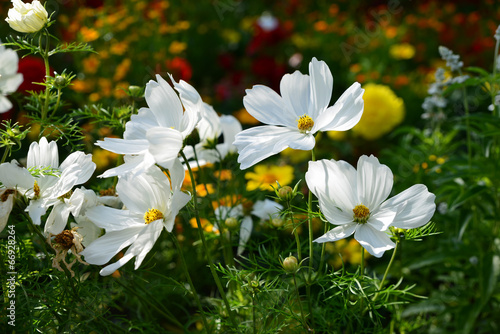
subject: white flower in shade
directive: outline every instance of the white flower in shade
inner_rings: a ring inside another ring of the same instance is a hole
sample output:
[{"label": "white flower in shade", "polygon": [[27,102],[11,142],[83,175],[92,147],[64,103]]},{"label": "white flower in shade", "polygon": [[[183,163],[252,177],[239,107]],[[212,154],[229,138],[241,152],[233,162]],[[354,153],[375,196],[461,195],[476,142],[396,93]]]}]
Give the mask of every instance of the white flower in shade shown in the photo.
[{"label": "white flower in shade", "polygon": [[49,143],[45,137],[42,137],[38,143],[34,142],[30,145],[27,158],[27,166],[28,170],[42,170],[46,168],[50,168],[50,175],[41,175],[37,177],[30,176],[27,181],[31,183],[30,189],[25,194],[30,200],[27,210],[34,224],[41,225],[41,216],[44,215],[47,209],[60,201],[62,196],[67,196],[75,185],[83,184],[90,179],[96,167],[95,163],[93,163],[91,154],[85,154],[79,151],[71,153],[59,166],[59,156],[56,142],[52,141]]},{"label": "white flower in shade", "polygon": [[24,194],[26,190],[27,190],[33,186],[33,178],[27,169],[20,166],[17,161],[13,160],[12,162],[0,164],[0,181],[2,185],[0,188],[0,233],[6,225],[14,204],[15,196]]},{"label": "white flower in shade", "polygon": [[6,96],[16,91],[23,81],[23,76],[21,73],[17,73],[18,71],[18,55],[14,50],[5,48],[5,46],[1,44],[0,40],[0,113],[4,113],[12,108],[12,104]]},{"label": "white flower in shade", "polygon": [[6,20],[9,24],[11,28],[19,32],[26,33],[33,33],[42,29],[48,21],[48,13],[38,0],[35,0],[30,3],[24,3],[20,0],[12,0],[13,8],[9,9]]},{"label": "white flower in shade", "polygon": [[249,215],[244,215],[243,205],[239,204],[231,207],[225,206],[219,206],[215,211],[215,216],[218,221],[223,221],[229,218],[238,218],[242,217],[240,228],[239,239],[237,254],[238,256],[242,254],[253,230],[253,222],[252,215],[257,217],[262,220],[272,219],[278,217],[279,213],[283,209],[282,205],[266,198],[264,201],[260,200],[255,202]]},{"label": "white flower in shade", "polygon": [[434,201],[436,196],[429,192],[425,186],[421,184],[415,185],[401,193],[387,200],[393,185],[393,174],[387,166],[380,164],[377,158],[373,156],[361,156],[358,161],[357,170],[345,161],[323,160],[309,163],[309,167],[306,173],[306,181],[309,188],[318,199],[320,208],[326,219],[331,223],[338,226],[314,241],[319,243],[339,240],[354,234],[354,238],[371,254],[376,257],[381,257],[386,250],[392,249],[395,245],[385,231],[391,226],[406,228],[413,228],[425,225],[433,215],[436,207]]},{"label": "white flower in shade", "polygon": [[127,123],[123,138],[106,138],[102,141],[98,141],[97,145],[112,152],[126,155],[125,164],[106,171],[101,177],[121,176],[127,174],[140,174],[156,163],[165,168],[170,169],[183,146],[184,139],[193,131],[200,117],[200,111],[203,107],[201,97],[194,88],[182,80],[178,83],[171,79],[180,96],[176,94],[174,90],[161,76],[157,75],[157,82],[152,80],[147,83],[145,91],[145,98],[149,108],[141,108],[137,115],[132,115],[131,120]]},{"label": "white flower in shade", "polygon": [[184,170],[179,160],[177,160],[170,171],[172,186],[167,176],[155,165],[142,174],[125,176],[119,179],[116,188],[118,194],[127,210],[123,210],[102,206],[91,207],[86,213],[86,217],[99,227],[106,230],[105,235],[92,242],[81,254],[89,264],[103,265],[109,262],[111,258],[124,248],[130,246],[122,257],[118,261],[103,268],[99,273],[104,276],[109,275],[135,257],[135,270],[139,267],[147,254],[150,251],[163,230],[172,231],[175,218],[181,208],[189,202],[190,196],[180,190],[184,176]]},{"label": "white flower in shade", "polygon": [[[236,134],[242,131],[241,123],[233,116],[227,115],[218,116],[212,106],[205,103],[201,113],[201,117],[196,127],[200,138],[200,142],[194,146],[187,146],[182,150],[188,159],[197,158],[197,163],[201,166],[211,163],[215,163],[223,159],[230,153],[234,153],[237,149],[233,144]],[[219,136],[223,136],[223,142],[219,142]]]},{"label": "white flower in shade", "polygon": [[319,131],[347,131],[357,124],[362,115],[364,103],[362,97],[364,91],[358,82],[351,85],[342,95],[333,106],[329,107],[333,85],[333,77],[326,63],[313,58],[309,65],[309,75],[305,75],[296,70],[293,74],[286,74],[282,79],[280,85],[281,96],[266,86],[258,85],[246,91],[247,95],[243,99],[246,110],[259,121],[268,125],[254,127],[243,131],[236,135],[235,145],[238,149],[239,155],[238,160],[241,164],[241,169],[246,169],[272,155],[279,153],[288,147],[301,150],[312,150],[315,145],[314,135]]}]

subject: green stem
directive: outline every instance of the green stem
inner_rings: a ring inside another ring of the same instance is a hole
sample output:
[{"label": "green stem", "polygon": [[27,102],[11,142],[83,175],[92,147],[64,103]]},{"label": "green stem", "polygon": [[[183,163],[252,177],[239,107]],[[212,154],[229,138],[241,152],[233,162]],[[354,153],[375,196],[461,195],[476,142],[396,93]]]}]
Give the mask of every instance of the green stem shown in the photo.
[{"label": "green stem", "polygon": [[58,108],[59,108],[61,97],[62,93],[61,95],[61,90],[59,87],[57,94],[57,99],[56,104],[53,111],[52,112],[50,117],[52,118],[55,114]]},{"label": "green stem", "polygon": [[289,201],[287,201],[287,204],[289,211],[290,218],[292,223],[293,231],[295,238],[297,250],[297,256],[299,263],[300,263],[302,259],[301,250],[300,238],[296,227],[293,213],[292,208]]},{"label": "green stem", "polygon": [[[309,264],[310,262],[309,271],[309,278],[311,278],[311,276],[313,268],[313,231],[312,216],[311,212],[312,208],[312,193],[309,189],[308,196],[308,219],[309,241]],[[313,148],[311,151],[312,158],[310,160],[315,161],[315,153]]]},{"label": "green stem", "polygon": [[381,282],[378,288],[379,291],[376,293],[372,300],[373,301],[375,301],[380,293],[380,289],[381,290],[383,286],[388,273],[391,266],[395,258],[395,256],[399,242],[400,241],[396,241],[396,244],[394,249],[389,263],[387,267]]},{"label": "green stem", "polygon": [[4,153],[2,157],[2,159],[0,163],[4,163],[8,156],[9,156],[10,152],[10,146],[6,146],[5,149]]},{"label": "green stem", "polygon": [[[42,57],[44,61],[46,75],[45,80],[45,84],[47,81],[48,77],[50,77],[50,73],[49,56],[49,35],[47,31],[45,29],[46,41],[45,50],[42,51],[42,34],[41,32],[39,41],[40,45],[40,52]],[[47,85],[45,89],[45,99],[44,106],[42,110],[42,114],[41,116],[42,120],[45,120],[47,116],[48,112],[49,105],[50,87]],[[42,134],[43,132],[43,128],[41,132]]]},{"label": "green stem", "polygon": [[231,309],[227,298],[224,290],[215,269],[205,238],[199,215],[197,200],[196,187],[194,179],[194,175],[190,166],[188,160],[185,155],[181,149],[180,154],[184,160],[188,169],[189,175],[190,175],[193,189],[193,201],[198,233],[202,242],[209,266],[211,272],[217,286],[219,292],[223,300],[228,313],[229,318],[235,330],[238,328],[237,324]]},{"label": "green stem", "polygon": [[252,315],[253,329],[253,333],[256,334],[257,332],[256,327],[256,323],[255,318],[256,320],[255,309],[256,309],[255,298],[254,294],[252,294]]},{"label": "green stem", "polygon": [[364,247],[361,247],[361,256],[360,271],[360,275],[362,279],[364,276]]},{"label": "green stem", "polygon": [[[326,243],[322,243],[321,255],[320,259],[320,263],[318,271],[318,275],[321,273],[324,266],[325,257]],[[324,230],[324,234],[326,234],[328,232],[329,228],[329,224],[326,224],[325,222]]]},{"label": "green stem", "polygon": [[[300,312],[304,328],[307,330],[305,331],[310,331],[309,325],[308,327],[305,317],[302,305],[300,298],[300,296],[296,279],[296,276],[294,272],[293,277],[294,283],[297,296],[297,301],[299,305],[300,309]],[[311,316],[312,318],[312,314],[311,312]]]},{"label": "green stem", "polygon": [[201,302],[195,288],[188,270],[186,262],[180,245],[176,237],[172,232],[171,234],[172,238],[176,247],[178,251],[181,262],[181,267],[182,265],[187,280],[190,286],[197,305],[199,309],[202,319],[203,324],[206,329],[206,332],[209,333],[211,332],[202,307]]}]

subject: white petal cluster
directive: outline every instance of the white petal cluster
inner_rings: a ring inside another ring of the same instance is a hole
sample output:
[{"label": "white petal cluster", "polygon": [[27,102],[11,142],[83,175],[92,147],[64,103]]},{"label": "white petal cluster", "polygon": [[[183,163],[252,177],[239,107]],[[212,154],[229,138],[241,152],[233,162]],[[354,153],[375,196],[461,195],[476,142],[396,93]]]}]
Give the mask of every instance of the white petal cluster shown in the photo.
[{"label": "white petal cluster", "polygon": [[34,33],[42,29],[48,21],[48,13],[38,0],[35,0],[31,3],[24,3],[20,0],[12,0],[13,8],[9,9],[6,20],[9,24],[11,28],[19,32],[26,33]]},{"label": "white petal cluster", "polygon": [[[261,122],[267,125],[250,128],[237,134],[234,143],[238,150],[239,155],[238,160],[241,164],[241,169],[246,169],[267,158],[282,151],[288,147],[301,150],[310,150],[314,148],[315,142],[314,134],[319,131],[345,131],[350,129],[359,122],[362,115],[364,103],[362,97],[364,91],[358,82],[351,85],[342,95],[333,106],[329,107],[333,86],[333,77],[326,63],[313,58],[309,65],[309,75],[305,75],[297,71],[292,74],[286,74],[282,79],[280,85],[281,96],[266,86],[257,85],[247,91],[243,101],[246,109],[251,115]],[[307,119],[310,127],[301,127],[301,119]]]},{"label": "white petal cluster", "polygon": [[[89,264],[104,265],[110,261],[112,257],[126,247],[128,248],[123,257],[116,262],[108,265],[100,271],[101,276],[109,275],[135,257],[135,270],[139,267],[147,254],[151,250],[163,229],[172,232],[175,218],[181,208],[189,202],[190,196],[180,190],[184,176],[184,171],[180,161],[176,160],[170,171],[172,185],[166,176],[158,167],[153,166],[145,172],[138,175],[130,175],[119,178],[116,189],[126,209],[122,210],[104,206],[96,206],[87,210],[86,217],[99,227],[105,229],[106,234],[93,242],[81,253]],[[162,214],[152,221],[145,221],[145,214],[153,209]]]},{"label": "white petal cluster", "polygon": [[[393,174],[387,166],[380,164],[377,158],[373,156],[361,156],[358,161],[357,170],[346,161],[324,160],[310,162],[306,177],[306,181],[309,188],[318,199],[320,208],[325,217],[331,224],[339,225],[314,241],[319,243],[339,240],[354,234],[354,238],[371,254],[376,257],[381,257],[385,251],[394,248],[395,244],[389,237],[385,231],[391,226],[405,229],[419,227],[428,223],[436,210],[435,195],[429,192],[425,185],[418,184],[387,200],[392,189],[393,183]],[[366,221],[360,222],[355,219],[355,208],[361,204],[370,211],[366,216]]]},{"label": "white petal cluster", "polygon": [[1,44],[0,40],[0,113],[4,113],[12,108],[12,104],[6,96],[16,91],[23,81],[23,76],[21,73],[17,73],[18,71],[18,55],[14,50],[5,48],[5,46]]},{"label": "white petal cluster", "polygon": [[173,89],[161,76],[157,75],[157,81],[150,80],[146,85],[145,98],[149,108],[141,108],[137,115],[132,115],[131,120],[127,123],[123,138],[106,138],[102,141],[98,141],[97,145],[112,152],[125,155],[125,164],[106,171],[101,177],[121,176],[128,174],[136,175],[146,171],[155,163],[169,170],[177,159],[179,153],[183,146],[183,141],[193,130],[198,123],[203,105],[200,95],[194,88],[182,80],[178,83],[171,78],[175,88],[179,93],[179,97]]}]

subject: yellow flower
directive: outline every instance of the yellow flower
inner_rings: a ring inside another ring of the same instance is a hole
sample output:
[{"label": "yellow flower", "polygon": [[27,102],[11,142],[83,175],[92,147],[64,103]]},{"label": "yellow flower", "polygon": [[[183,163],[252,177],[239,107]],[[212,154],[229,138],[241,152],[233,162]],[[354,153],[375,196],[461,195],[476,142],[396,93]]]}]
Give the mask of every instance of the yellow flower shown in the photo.
[{"label": "yellow flower", "polygon": [[214,172],[214,176],[222,181],[227,181],[232,179],[232,174],[231,170],[227,169],[222,169],[224,170],[218,170]]},{"label": "yellow flower", "polygon": [[250,125],[256,125],[261,123],[256,119],[244,108],[243,108],[239,110],[233,113],[233,115],[241,122],[239,123]]},{"label": "yellow flower", "polygon": [[198,196],[203,197],[207,196],[209,194],[213,194],[215,191],[213,184],[200,184],[196,185],[196,191]]},{"label": "yellow flower", "polygon": [[293,181],[294,177],[293,173],[294,171],[293,167],[288,165],[282,166],[272,166],[258,165],[254,167],[254,172],[247,172],[244,177],[249,180],[247,184],[247,190],[251,191],[256,189],[272,191],[271,184],[274,188],[277,186],[276,181],[278,181],[281,186],[289,185]]},{"label": "yellow flower", "polygon": [[346,131],[327,131],[327,136],[331,139],[335,141],[340,141],[344,139],[345,139],[346,135]]},{"label": "yellow flower", "polygon": [[402,99],[396,96],[394,92],[387,86],[383,85],[369,83],[364,86],[365,91],[363,96],[364,104],[364,111],[360,122],[351,130],[356,134],[368,140],[373,140],[379,138],[389,132],[403,120],[404,116],[404,103]]},{"label": "yellow flower", "polygon": [[[202,229],[207,232],[214,232],[215,234],[219,234],[219,232],[209,220],[205,218],[200,218],[200,221]],[[197,221],[196,223],[196,218],[192,217],[189,222],[192,228],[198,228]]]},{"label": "yellow flower", "polygon": [[169,48],[169,52],[172,54],[178,54],[185,50],[187,48],[187,44],[183,42],[174,41],[170,44]]},{"label": "yellow flower", "polygon": [[404,59],[410,59],[414,57],[415,53],[415,48],[413,45],[406,43],[402,43],[402,44],[391,45],[389,52],[392,58],[399,60]]},{"label": "yellow flower", "polygon": [[93,54],[88,57],[84,59],[83,58],[82,64],[83,62],[83,68],[85,73],[93,74],[96,73],[97,70],[100,64],[100,61],[98,56],[94,54]]},{"label": "yellow flower", "polygon": [[115,81],[119,81],[123,79],[126,75],[131,65],[131,59],[129,58],[125,58],[116,68],[115,73],[113,79]]},{"label": "yellow flower", "polygon": [[84,42],[90,42],[96,40],[100,35],[98,31],[94,29],[85,27],[82,27],[80,31],[81,34]]}]

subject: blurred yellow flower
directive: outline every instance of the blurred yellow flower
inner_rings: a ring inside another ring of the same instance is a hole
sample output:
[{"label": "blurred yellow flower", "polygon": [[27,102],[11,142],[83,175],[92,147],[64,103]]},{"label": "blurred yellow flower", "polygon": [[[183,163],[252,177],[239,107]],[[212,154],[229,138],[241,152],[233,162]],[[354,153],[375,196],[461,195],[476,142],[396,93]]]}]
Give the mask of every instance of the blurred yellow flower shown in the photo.
[{"label": "blurred yellow flower", "polygon": [[213,194],[215,191],[213,184],[200,184],[196,185],[196,191],[198,196],[203,197],[207,196],[209,194]]},{"label": "blurred yellow flower", "polygon": [[250,191],[258,189],[272,191],[271,184],[273,187],[277,187],[276,180],[282,186],[289,185],[293,181],[294,177],[293,173],[294,171],[293,167],[288,165],[280,166],[273,165],[273,166],[258,165],[254,167],[254,172],[246,172],[245,177],[248,181],[247,186],[247,190]]},{"label": "blurred yellow flower", "polygon": [[218,170],[214,172],[214,176],[222,181],[227,181],[232,179],[232,171],[229,169],[221,169],[223,170]]},{"label": "blurred yellow flower", "polygon": [[119,55],[123,55],[128,49],[128,43],[124,42],[118,42],[111,45],[110,52],[113,54]]},{"label": "blurred yellow flower", "polygon": [[[200,218],[200,222],[202,227],[204,231],[209,232],[213,232],[217,234],[219,234],[219,233],[218,229],[214,228],[214,225],[208,219],[204,218]],[[197,222],[195,217],[194,217],[189,220],[190,225],[194,228],[198,228]]]},{"label": "blurred yellow flower", "polygon": [[406,59],[410,59],[414,57],[416,51],[414,46],[410,44],[406,43],[402,43],[402,44],[391,45],[389,52],[392,58],[399,60]]},{"label": "blurred yellow flower", "polygon": [[331,139],[335,141],[339,141],[343,140],[346,136],[347,131],[327,131],[327,136]]},{"label": "blurred yellow flower", "polygon": [[281,152],[281,154],[289,159],[291,163],[296,164],[307,160],[311,157],[311,153],[309,151],[299,150],[295,150],[291,148],[288,148]]},{"label": "blurred yellow flower", "polygon": [[244,108],[243,108],[239,110],[233,113],[233,115],[241,122],[239,123],[250,125],[256,125],[261,123],[256,119]]},{"label": "blurred yellow flower", "polygon": [[172,54],[176,54],[180,53],[186,49],[187,48],[187,44],[183,42],[174,41],[170,44],[169,48],[169,52]]},{"label": "blurred yellow flower", "polygon": [[96,40],[100,35],[98,31],[94,29],[90,28],[88,28],[84,26],[80,30],[81,35],[84,42],[90,42]]},{"label": "blurred yellow flower", "polygon": [[115,162],[119,155],[113,152],[108,151],[97,147],[95,147],[92,153],[92,160],[96,165],[96,169],[98,170],[102,170],[110,166],[110,164]]},{"label": "blurred yellow flower", "polygon": [[356,134],[368,140],[373,140],[379,138],[389,132],[403,120],[404,116],[404,101],[396,95],[388,86],[370,83],[363,86],[365,90],[363,97],[364,103],[364,111],[360,121],[352,130]]},{"label": "blurred yellow flower", "polygon": [[123,79],[126,75],[130,68],[131,64],[131,59],[129,58],[125,58],[116,68],[115,73],[113,79],[115,81],[119,81]]},{"label": "blurred yellow flower", "polygon": [[83,62],[83,69],[85,73],[92,74],[96,73],[97,70],[100,64],[100,61],[98,56],[94,54],[93,54],[88,57],[83,59],[82,64]]},{"label": "blurred yellow flower", "polygon": [[[359,265],[361,262],[361,252],[363,248],[361,246],[355,239],[350,239],[349,241],[345,239],[343,239],[333,242],[329,242],[325,244],[325,249],[327,253],[333,254],[337,253],[340,256],[334,256],[329,260],[329,264],[337,269],[342,267],[342,263],[346,264],[349,263],[353,265]],[[371,256],[365,249],[364,251],[365,260]]]}]

